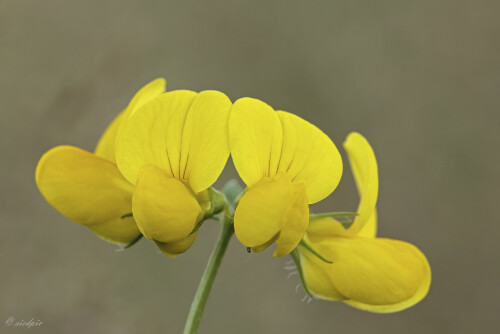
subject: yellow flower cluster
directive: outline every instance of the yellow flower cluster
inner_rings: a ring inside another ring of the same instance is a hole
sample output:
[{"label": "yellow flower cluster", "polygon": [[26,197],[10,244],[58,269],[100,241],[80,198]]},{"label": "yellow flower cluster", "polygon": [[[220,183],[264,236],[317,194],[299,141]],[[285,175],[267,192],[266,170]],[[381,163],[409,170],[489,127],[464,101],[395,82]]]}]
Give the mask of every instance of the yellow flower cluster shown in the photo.
[{"label": "yellow flower cluster", "polygon": [[36,181],[41,193],[50,204],[69,219],[86,227],[105,240],[124,245],[132,244],[142,236],[154,241],[164,254],[174,257],[191,248],[203,221],[219,213],[232,214],[223,195],[211,187],[220,175],[230,155],[239,174],[247,187],[234,203],[234,229],[239,242],[258,253],[276,242],[275,256],[292,255],[300,272],[306,291],[319,298],[342,301],[357,308],[375,312],[393,312],[410,307],[425,297],[430,285],[430,267],[424,255],[413,245],[397,240],[376,238],[377,220],[378,171],[375,156],[367,140],[358,133],[351,133],[344,144],[361,198],[354,220],[347,229],[341,222],[324,215],[310,215],[308,206],[329,196],[339,183],[342,173],[342,159],[334,143],[317,127],[290,113],[277,111],[258,99],[242,98],[233,103],[225,94],[215,91],[194,92],[185,90],[165,92],[165,80],[157,79],[141,89],[110,125],[101,138],[94,154],[72,146],[58,146],[45,153],[39,161],[36,172]]}]

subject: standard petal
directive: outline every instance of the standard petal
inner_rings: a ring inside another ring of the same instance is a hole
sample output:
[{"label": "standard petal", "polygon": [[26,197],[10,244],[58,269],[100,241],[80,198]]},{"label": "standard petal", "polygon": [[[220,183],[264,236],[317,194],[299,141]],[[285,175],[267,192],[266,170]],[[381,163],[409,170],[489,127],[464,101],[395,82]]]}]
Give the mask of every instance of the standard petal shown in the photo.
[{"label": "standard petal", "polygon": [[132,199],[132,212],[139,228],[144,235],[149,239],[165,243],[169,243],[181,240],[189,235],[203,215],[203,213],[193,193],[183,182],[173,178],[164,171],[152,165],[145,165],[140,169]]},{"label": "standard petal", "polygon": [[99,140],[95,150],[95,154],[108,160],[115,162],[115,150],[116,138],[121,125],[122,119],[126,119],[138,108],[148,101],[164,92],[166,83],[162,77],[147,84],[138,91],[133,98],[126,109],[117,116],[107,128]]},{"label": "standard petal", "polygon": [[248,247],[257,247],[266,244],[278,234],[283,224],[283,220],[293,198],[294,190],[290,180],[285,174],[271,179],[266,177],[254,186],[248,188],[242,197],[236,209],[234,219],[235,233],[239,241],[244,245]]},{"label": "standard petal", "polygon": [[174,258],[181,254],[185,252],[191,247],[195,240],[197,236],[198,231],[197,231],[180,240],[169,243],[163,243],[158,241],[154,241],[163,254],[167,255],[169,257]]},{"label": "standard petal", "polygon": [[371,216],[364,226],[363,227],[357,234],[357,236],[362,237],[368,237],[375,238],[377,234],[377,228],[378,230],[377,221],[377,210],[374,210],[373,214]]},{"label": "standard petal", "polygon": [[283,135],[281,124],[277,115],[273,108],[260,100],[249,98],[243,98],[236,101],[232,107],[229,118],[229,142],[232,158],[236,168],[240,176],[247,186],[252,186],[265,177],[272,177],[276,175],[279,159],[280,158]]},{"label": "standard petal", "polygon": [[337,186],[340,180],[342,173],[342,162],[340,154],[334,144],[326,134],[313,125],[297,116],[283,111],[277,111],[283,130],[283,142],[281,156],[278,169],[279,172],[286,172],[295,181],[305,181],[309,203],[315,203],[323,199],[330,194]]},{"label": "standard petal", "polygon": [[188,180],[191,187],[196,193],[205,190],[213,184],[221,173],[226,163],[229,156],[228,129],[228,118],[232,103],[225,94],[217,91],[205,91],[198,94],[189,111],[186,119],[182,135],[181,159],[180,164],[181,171],[180,174],[181,179]]},{"label": "standard petal", "polygon": [[276,257],[284,256],[290,253],[298,245],[307,229],[309,221],[309,210],[306,192],[306,187],[304,182],[292,183],[293,188],[293,192],[291,200],[282,220],[281,230],[277,239],[277,244],[275,252],[272,254]]},{"label": "standard petal", "polygon": [[45,153],[39,161],[36,171],[36,181],[40,191],[47,201],[51,205],[67,218],[79,224],[87,226],[103,239],[118,243],[128,243],[137,237],[140,233],[133,218],[120,218],[124,215],[131,212],[132,185],[122,177],[115,164],[84,150],[70,146],[58,146]]},{"label": "standard petal", "polygon": [[328,258],[334,262],[330,266],[330,276],[339,292],[349,300],[351,305],[372,311],[381,312],[394,312],[412,306],[425,297],[430,285],[430,268],[426,258],[420,250],[411,244],[397,240],[377,238],[365,238],[357,237],[351,238],[340,237],[329,239],[327,243],[321,243],[317,250],[322,254],[326,253]]},{"label": "standard petal", "polygon": [[104,133],[99,140],[95,150],[95,155],[99,156],[112,162],[116,164],[115,151],[116,137],[122,120],[125,112],[121,112],[112,122],[107,128]]},{"label": "standard petal", "polygon": [[[358,190],[360,201],[355,219],[349,230],[349,235],[357,235],[370,220],[372,215],[376,214],[375,210],[378,194],[378,169],[376,159],[373,150],[368,142],[363,136],[354,132],[349,135],[344,143],[344,147],[348,155],[351,167]],[[376,218],[371,223],[375,225],[371,227],[371,231],[376,230]]]},{"label": "standard petal", "polygon": [[166,83],[165,79],[161,78],[157,78],[144,86],[136,93],[129,104],[124,112],[125,115],[125,119],[127,119],[135,113],[141,106],[155,98],[165,92],[166,87]]},{"label": "standard petal", "polygon": [[180,179],[180,158],[182,135],[187,114],[197,94],[191,91],[173,91],[161,95],[143,105],[127,119],[123,121],[122,129],[116,144],[116,159],[118,167],[127,180],[135,184],[139,170],[143,165],[152,164],[162,169],[170,176]]}]

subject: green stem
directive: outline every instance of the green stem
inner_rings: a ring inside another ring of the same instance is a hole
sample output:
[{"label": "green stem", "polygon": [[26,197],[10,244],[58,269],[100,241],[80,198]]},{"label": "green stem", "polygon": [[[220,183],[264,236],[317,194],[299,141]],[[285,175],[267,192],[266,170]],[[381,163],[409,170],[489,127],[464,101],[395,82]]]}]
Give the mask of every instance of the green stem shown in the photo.
[{"label": "green stem", "polygon": [[195,296],[193,300],[183,333],[186,334],[192,334],[196,333],[207,301],[213,284],[221,262],[230,240],[234,232],[234,227],[232,223],[232,217],[225,216],[221,220],[222,229],[218,240],[213,250],[200,282]]}]

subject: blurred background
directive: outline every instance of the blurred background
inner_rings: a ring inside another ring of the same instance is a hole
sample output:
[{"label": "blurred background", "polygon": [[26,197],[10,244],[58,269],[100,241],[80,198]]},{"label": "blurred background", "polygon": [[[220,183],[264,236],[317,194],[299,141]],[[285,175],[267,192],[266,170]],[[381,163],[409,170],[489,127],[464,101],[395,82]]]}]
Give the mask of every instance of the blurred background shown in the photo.
[{"label": "blurred background", "polygon": [[[271,250],[251,256],[234,238],[217,278],[200,327],[200,333],[486,333],[498,331],[500,228],[498,217],[499,188],[500,72],[500,2],[494,0],[418,1],[137,1],[0,0],[0,226],[0,333],[31,331],[39,333],[181,333],[198,282],[219,230],[216,222],[206,222],[192,250],[172,261],[161,254],[146,239],[127,251],[116,252],[117,247],[100,240],[85,228],[68,221],[46,203],[33,182],[35,166],[42,153],[54,146],[68,143],[92,151],[102,131],[142,85],[161,75],[168,80],[167,89],[222,90],[233,100],[245,96],[260,98],[278,109],[290,111],[321,127],[339,147],[350,130],[362,132],[371,142],[378,158],[380,174],[379,235],[413,242],[427,255],[433,269],[433,282],[428,297],[410,310],[388,315],[369,314],[338,303],[322,301],[301,302],[305,294],[296,275],[285,269],[290,258],[273,259]],[[355,210],[358,200],[350,171],[346,168],[340,185],[333,195],[313,207],[313,211]],[[43,320],[43,326],[29,329],[4,327],[7,318]],[[238,175],[229,163],[217,186]]]}]

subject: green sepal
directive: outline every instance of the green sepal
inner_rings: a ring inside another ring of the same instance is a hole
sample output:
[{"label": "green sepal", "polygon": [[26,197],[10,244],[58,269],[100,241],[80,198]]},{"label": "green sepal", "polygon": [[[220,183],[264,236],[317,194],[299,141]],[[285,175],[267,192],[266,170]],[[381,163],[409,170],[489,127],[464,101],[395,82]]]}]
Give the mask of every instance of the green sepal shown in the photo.
[{"label": "green sepal", "polygon": [[196,225],[190,233],[189,235],[191,235],[197,231],[202,225],[205,221],[207,219],[203,218],[202,218]]},{"label": "green sepal", "polygon": [[136,244],[143,236],[143,234],[139,234],[136,238],[126,245],[122,247],[124,248],[122,249],[127,249]]},{"label": "green sepal", "polygon": [[[129,248],[138,242],[143,236],[142,234],[139,234],[136,238],[129,243],[123,246],[122,249],[127,249]],[[131,212],[129,213],[127,213],[121,216],[121,219],[124,219],[129,217],[133,217],[133,213]]]},{"label": "green sepal", "polygon": [[303,287],[305,291],[309,296],[313,296],[310,291],[309,291],[305,282],[305,281],[301,264],[299,251],[297,246],[290,254],[290,255],[294,261]]},{"label": "green sepal", "polygon": [[231,206],[231,209],[234,210],[237,204],[237,200],[241,197],[241,195],[244,191],[244,190],[235,179],[231,179],[226,183],[222,189],[222,193],[224,194]]},{"label": "green sepal", "polygon": [[302,246],[311,253],[319,259],[324,262],[328,264],[332,264],[333,262],[325,258],[315,250],[306,242],[303,240],[301,240],[300,243],[301,247]]},{"label": "green sepal", "polygon": [[121,216],[121,220],[122,219],[130,217],[133,217],[133,213],[131,212],[129,213],[127,213]]},{"label": "green sepal", "polygon": [[208,187],[210,205],[208,209],[208,210],[205,211],[204,219],[207,219],[221,212],[225,209],[227,202],[225,197],[222,193],[215,189],[211,187],[209,189]]},{"label": "green sepal", "polygon": [[[326,218],[348,218],[355,217],[359,214],[355,212],[330,212],[328,213],[310,214],[309,218],[309,222],[313,222],[319,219]],[[346,228],[352,225],[353,221],[340,221],[336,220]]]},{"label": "green sepal", "polygon": [[207,189],[208,195],[204,195],[209,198],[203,201],[202,206],[204,209],[204,215],[196,225],[190,233],[190,235],[196,232],[202,225],[205,221],[220,213],[226,209],[227,203],[225,196],[221,192],[211,187]]}]

